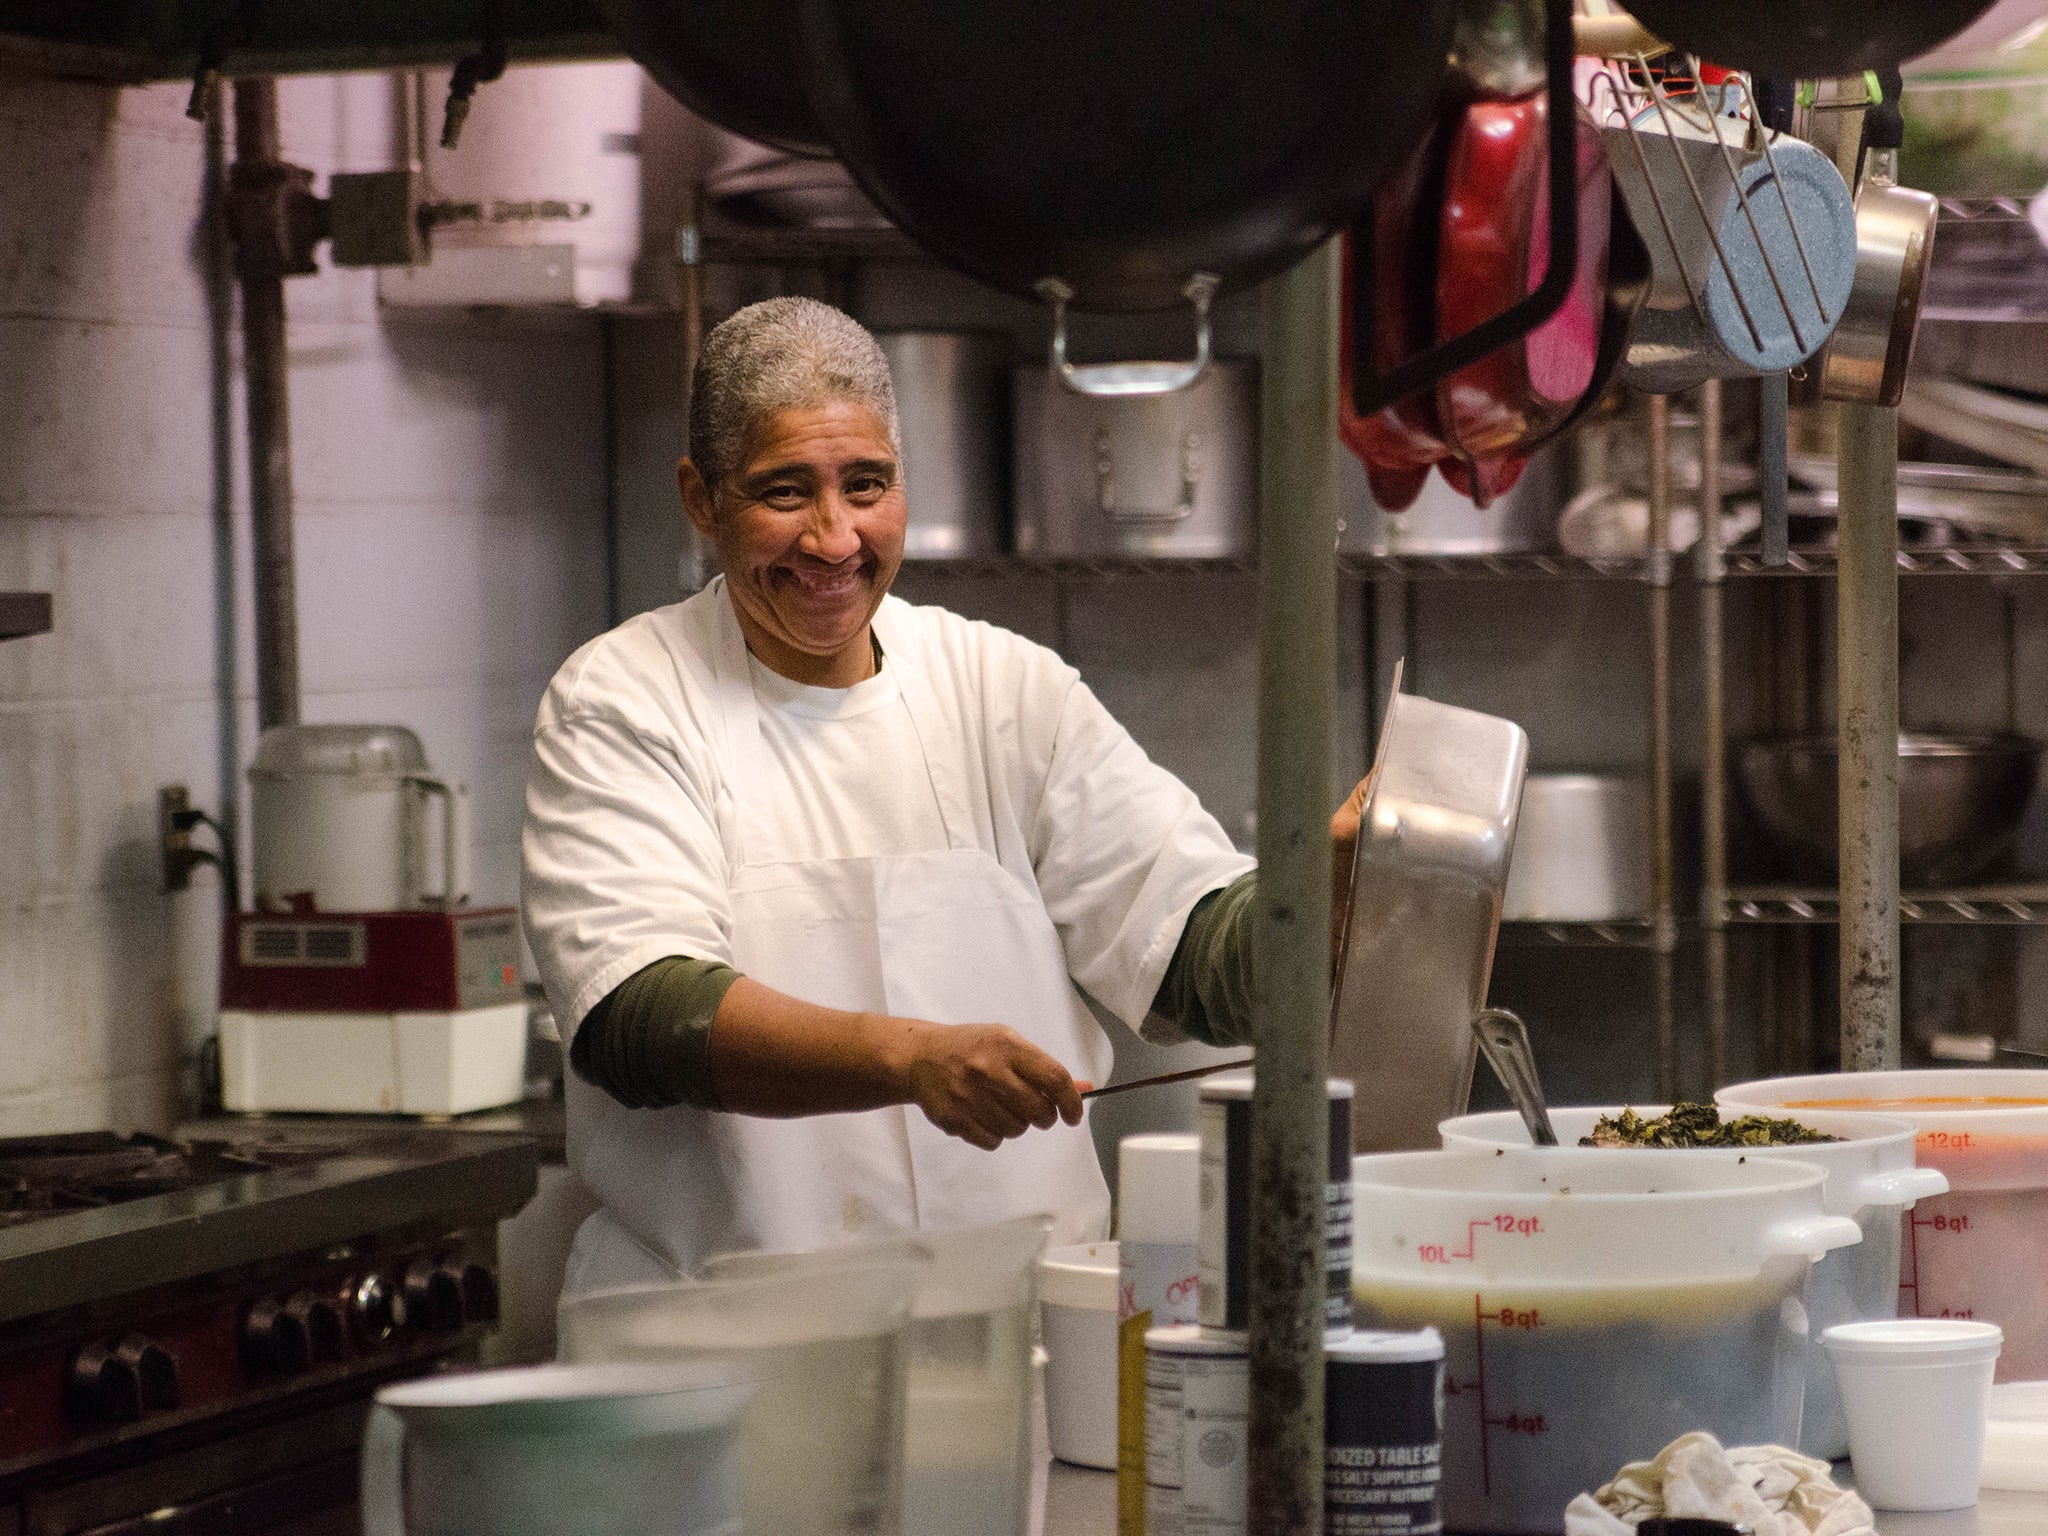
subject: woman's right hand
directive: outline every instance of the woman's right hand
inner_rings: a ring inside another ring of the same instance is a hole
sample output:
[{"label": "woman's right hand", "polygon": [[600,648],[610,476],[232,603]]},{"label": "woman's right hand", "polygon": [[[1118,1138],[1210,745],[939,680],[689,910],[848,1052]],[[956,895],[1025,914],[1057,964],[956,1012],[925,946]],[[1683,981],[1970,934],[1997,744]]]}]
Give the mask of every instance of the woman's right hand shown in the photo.
[{"label": "woman's right hand", "polygon": [[943,1025],[919,1021],[909,1024],[902,1072],[906,1095],[938,1129],[988,1151],[1032,1128],[1048,1129],[1059,1121],[1078,1126],[1084,1113],[1079,1089],[1065,1066],[1009,1028],[991,1024]]}]

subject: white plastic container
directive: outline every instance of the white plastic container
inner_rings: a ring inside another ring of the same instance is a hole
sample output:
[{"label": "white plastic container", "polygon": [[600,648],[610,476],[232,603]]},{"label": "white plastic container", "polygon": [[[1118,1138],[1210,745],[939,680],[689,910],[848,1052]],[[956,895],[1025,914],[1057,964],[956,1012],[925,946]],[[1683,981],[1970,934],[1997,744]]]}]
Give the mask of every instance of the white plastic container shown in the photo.
[{"label": "white plastic container", "polygon": [[364,1436],[361,1481],[364,1536],[551,1536],[570,1530],[602,1529],[618,1536],[741,1536],[735,1453],[738,1420],[754,1388],[741,1373],[723,1365],[551,1365],[433,1376],[381,1388]]},{"label": "white plastic container", "polygon": [[2034,1492],[2048,1492],[2048,1381],[2025,1381],[1996,1385],[1991,1388],[1986,1417],[1986,1433],[1980,1484],[1982,1488]]},{"label": "white plastic container", "polygon": [[[1661,1155],[1739,1161],[1797,1161],[1821,1168],[1828,1176],[1821,1192],[1825,1211],[1855,1220],[1863,1233],[1862,1242],[1827,1253],[1814,1268],[1808,1307],[1812,1332],[1843,1323],[1892,1318],[1897,1312],[1902,1219],[1916,1201],[1946,1192],[1948,1179],[1937,1169],[1916,1166],[1913,1126],[1897,1118],[1835,1110],[1801,1110],[1791,1116],[1811,1129],[1843,1139],[1838,1142],[1756,1148],[1656,1149]],[[1800,1449],[1831,1461],[1848,1454],[1847,1428],[1833,1371],[1816,1347],[1807,1352],[1807,1381]],[[1445,1147],[1530,1146],[1526,1128],[1518,1113],[1507,1111],[1446,1119],[1440,1128]],[[1567,1149],[1589,1134],[1599,1119],[1619,1113],[1619,1107],[1551,1109],[1553,1125]],[[1652,1118],[1668,1112],[1669,1105],[1634,1106],[1638,1114]]]},{"label": "white plastic container", "polygon": [[1049,1249],[1039,1263],[1039,1302],[1046,1362],[1045,1395],[1049,1446],[1056,1459],[1109,1471],[1118,1466],[1118,1303],[1119,1243],[1102,1242]]},{"label": "white plastic container", "polygon": [[794,1280],[829,1284],[850,1266],[908,1264],[915,1270],[901,1444],[903,1529],[927,1536],[1023,1536],[1028,1523],[1031,1478],[1032,1352],[1038,1269],[1051,1218],[1032,1216],[975,1228],[904,1233],[877,1242],[808,1252],[740,1252],[713,1256],[700,1272],[706,1282]]},{"label": "white plastic container", "polygon": [[757,1385],[739,1420],[738,1460],[743,1528],[789,1536],[864,1536],[900,1528],[903,1499],[905,1403],[911,1305],[925,1262],[909,1252],[870,1251],[827,1268],[800,1268],[789,1273],[607,1290],[564,1299],[558,1313],[558,1347],[567,1362],[731,1364]]},{"label": "white plastic container", "polygon": [[1988,1400],[2002,1336],[1997,1325],[1970,1321],[1902,1319],[1837,1326],[1822,1334],[1822,1343],[1839,1376],[1851,1434],[1851,1452],[1858,1491],[1875,1508],[1908,1511],[1964,1509],[1977,1503]]},{"label": "white plastic container", "polygon": [[1442,1487],[1446,1530],[1554,1533],[1564,1505],[1628,1460],[1647,1459],[1680,1434],[1705,1428],[1728,1444],[1796,1443],[1803,1397],[1808,1281],[1813,1261],[1862,1237],[1856,1222],[1822,1209],[1823,1170],[1794,1161],[1686,1159],[1651,1150],[1499,1149],[1365,1155],[1354,1162],[1354,1296],[1358,1326],[1402,1330],[1438,1327],[1447,1346]]},{"label": "white plastic container", "polygon": [[2048,1270],[2048,1070],[1965,1068],[1800,1076],[1752,1082],[1720,1090],[1716,1102],[1743,1110],[1819,1108],[1875,1111],[1906,1120],[1916,1128],[1918,1159],[1949,1177],[1950,1193],[1922,1201],[1905,1226],[1898,1310],[1908,1315],[1996,1322],[2005,1330],[1998,1370],[1999,1381],[2048,1378],[2048,1309],[2042,1306],[2040,1276]]},{"label": "white plastic container", "polygon": [[225,1009],[220,1016],[223,1104],[233,1112],[457,1114],[519,1102],[525,1091],[524,1066],[529,1025],[527,1004],[517,1000],[481,1008],[438,1012],[356,1013],[267,1013]]}]

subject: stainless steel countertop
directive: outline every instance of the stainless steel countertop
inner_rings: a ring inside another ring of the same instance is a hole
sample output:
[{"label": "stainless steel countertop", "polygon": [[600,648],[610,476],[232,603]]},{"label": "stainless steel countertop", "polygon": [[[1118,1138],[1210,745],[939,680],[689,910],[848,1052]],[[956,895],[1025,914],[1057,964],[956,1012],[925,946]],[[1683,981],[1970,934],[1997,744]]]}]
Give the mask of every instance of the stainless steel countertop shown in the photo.
[{"label": "stainless steel countertop", "polygon": [[[1973,1509],[1929,1514],[1877,1512],[1878,1536],[2048,1536],[2048,1493],[2021,1493],[1987,1490]],[[1043,1536],[1112,1536],[1116,1521],[1115,1475],[1053,1461],[1047,1479]],[[1846,1465],[1837,1474],[1845,1482]]]}]

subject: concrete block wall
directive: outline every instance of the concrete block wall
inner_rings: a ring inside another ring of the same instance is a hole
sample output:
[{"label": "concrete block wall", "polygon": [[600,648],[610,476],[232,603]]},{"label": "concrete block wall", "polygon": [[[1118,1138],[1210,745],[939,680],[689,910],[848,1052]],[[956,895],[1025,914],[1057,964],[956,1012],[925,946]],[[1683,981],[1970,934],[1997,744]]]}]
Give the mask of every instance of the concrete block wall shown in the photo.
[{"label": "concrete block wall", "polygon": [[[234,809],[255,739],[238,339],[219,329],[202,216],[208,157],[206,130],[184,118],[184,87],[128,89],[0,74],[0,587],[53,590],[57,632],[0,647],[0,1135],[94,1126],[162,1126],[176,1113],[180,1059],[211,1010],[217,890],[162,894],[154,833],[158,785],[187,782],[200,806]],[[379,315],[370,273],[328,271],[289,284],[304,717],[312,721],[394,721],[419,730],[437,769],[472,786],[478,900],[516,901],[519,800],[533,706],[559,659],[606,623],[608,575],[602,349],[598,322],[586,316]],[[284,82],[280,90],[286,157],[324,174],[391,164],[388,82],[369,76]]]}]

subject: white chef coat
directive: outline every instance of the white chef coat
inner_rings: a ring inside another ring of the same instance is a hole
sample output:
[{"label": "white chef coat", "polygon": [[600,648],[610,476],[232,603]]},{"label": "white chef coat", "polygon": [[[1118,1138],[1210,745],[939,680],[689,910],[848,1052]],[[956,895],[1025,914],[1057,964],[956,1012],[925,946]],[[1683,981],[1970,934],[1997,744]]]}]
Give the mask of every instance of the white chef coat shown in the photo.
[{"label": "white chef coat", "polygon": [[[1011,1023],[1082,1077],[1107,1074],[1108,1044],[1074,987],[1134,1028],[1143,1020],[1194,903],[1251,867],[1183,785],[1152,763],[1053,653],[994,627],[887,598],[874,623],[886,659],[880,677],[846,691],[804,689],[762,674],[745,650],[721,579],[687,602],[641,616],[576,652],[551,685],[537,720],[524,849],[526,929],[557,1015],[570,1029],[624,978],[668,954],[718,959],[809,1001],[957,1022]],[[1108,1204],[1084,1130],[1034,1131],[988,1155],[943,1137],[913,1108],[775,1122],[687,1108],[634,1112],[571,1080],[569,1159],[600,1200],[610,1256],[571,1266],[570,1290],[685,1270],[720,1247],[817,1245],[900,1227],[959,1224],[1051,1207],[1057,1241],[1098,1235]],[[821,756],[858,757],[857,738],[881,728],[896,736],[878,769],[857,792],[886,800],[849,812],[820,781]]]}]

